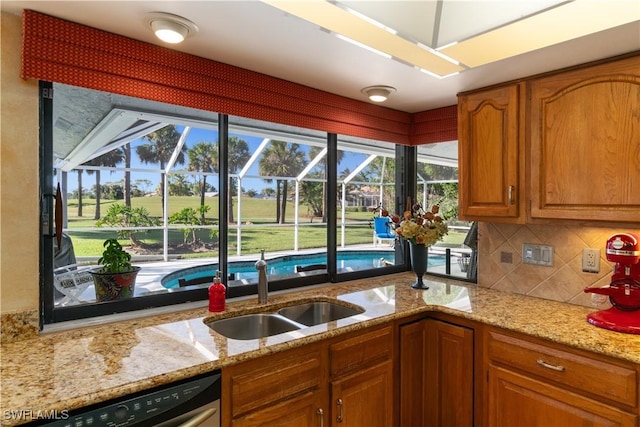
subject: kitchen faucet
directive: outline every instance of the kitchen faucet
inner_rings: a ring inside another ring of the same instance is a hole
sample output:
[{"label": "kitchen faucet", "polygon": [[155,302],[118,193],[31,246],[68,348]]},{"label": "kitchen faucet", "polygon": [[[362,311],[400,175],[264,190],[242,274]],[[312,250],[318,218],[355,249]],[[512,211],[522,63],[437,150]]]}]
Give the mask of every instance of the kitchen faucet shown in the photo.
[{"label": "kitchen faucet", "polygon": [[267,303],[268,297],[268,282],[266,270],[267,268],[267,264],[264,258],[264,252],[265,252],[264,248],[261,252],[261,256],[260,260],[255,263],[255,266],[258,271],[258,303],[263,304]]}]

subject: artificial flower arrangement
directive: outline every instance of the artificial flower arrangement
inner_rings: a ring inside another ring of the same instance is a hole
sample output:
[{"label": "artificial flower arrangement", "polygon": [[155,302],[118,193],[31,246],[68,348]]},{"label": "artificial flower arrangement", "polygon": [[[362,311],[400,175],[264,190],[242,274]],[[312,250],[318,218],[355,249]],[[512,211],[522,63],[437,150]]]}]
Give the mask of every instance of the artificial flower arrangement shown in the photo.
[{"label": "artificial flower arrangement", "polygon": [[407,208],[402,218],[398,214],[391,216],[391,219],[396,235],[402,239],[410,241],[415,244],[422,244],[427,246],[431,246],[444,237],[448,232],[448,227],[439,214],[439,205],[433,205],[429,211],[424,210],[419,203],[412,204],[409,198],[407,202]]}]

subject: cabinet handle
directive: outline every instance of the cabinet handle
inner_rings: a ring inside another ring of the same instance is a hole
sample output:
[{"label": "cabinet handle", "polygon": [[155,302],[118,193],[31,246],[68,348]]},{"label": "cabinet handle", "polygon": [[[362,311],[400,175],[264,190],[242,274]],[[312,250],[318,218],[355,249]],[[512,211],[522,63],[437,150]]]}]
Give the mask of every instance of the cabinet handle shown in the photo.
[{"label": "cabinet handle", "polygon": [[513,185],[509,185],[511,186],[508,186],[508,203],[512,205],[513,203],[514,205],[515,201],[513,195],[515,188]]},{"label": "cabinet handle", "polygon": [[540,359],[539,358],[536,362],[539,366],[556,371],[561,372],[565,371],[565,367],[561,365],[553,365],[546,362]]},{"label": "cabinet handle", "polygon": [[319,416],[319,425],[320,427],[324,427],[324,412],[320,407],[317,411],[317,413]]},{"label": "cabinet handle", "polygon": [[339,411],[338,415],[336,419],[337,423],[341,423],[343,420],[343,402],[341,398],[338,398],[336,401]]}]

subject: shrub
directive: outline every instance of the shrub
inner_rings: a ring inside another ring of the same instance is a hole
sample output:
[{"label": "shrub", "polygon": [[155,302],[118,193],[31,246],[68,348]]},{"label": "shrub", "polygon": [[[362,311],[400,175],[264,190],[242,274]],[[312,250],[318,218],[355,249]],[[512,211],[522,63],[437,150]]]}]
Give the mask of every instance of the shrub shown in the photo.
[{"label": "shrub", "polygon": [[[96,222],[96,227],[101,227],[105,226],[126,228],[143,227],[160,226],[160,219],[151,216],[146,208],[142,207],[134,208],[117,203],[110,206],[105,216]],[[138,233],[145,232],[148,230],[141,231],[139,230],[123,229],[117,231],[119,238],[129,238],[133,246],[139,246],[141,242],[137,236]]]}]

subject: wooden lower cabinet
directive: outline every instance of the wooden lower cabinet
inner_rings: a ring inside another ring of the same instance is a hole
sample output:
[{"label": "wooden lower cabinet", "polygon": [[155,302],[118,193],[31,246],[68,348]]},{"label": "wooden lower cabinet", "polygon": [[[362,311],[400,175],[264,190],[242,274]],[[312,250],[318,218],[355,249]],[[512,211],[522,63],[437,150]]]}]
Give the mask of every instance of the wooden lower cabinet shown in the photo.
[{"label": "wooden lower cabinet", "polygon": [[222,426],[229,427],[388,427],[393,426],[394,414],[393,406],[395,385],[393,376],[394,368],[393,348],[394,338],[393,326],[389,325],[364,330],[312,344],[262,357],[222,369]]},{"label": "wooden lower cabinet", "polygon": [[370,427],[388,427],[393,425],[393,365],[391,360],[331,382],[331,395],[332,409],[331,426]]},{"label": "wooden lower cabinet", "polygon": [[474,427],[474,331],[470,328],[434,319],[424,319],[400,327],[400,351],[399,358],[400,380],[400,426],[425,427]]},{"label": "wooden lower cabinet", "polygon": [[267,426],[316,427],[320,425],[321,415],[318,410],[326,407],[326,359],[324,347],[318,344],[313,344],[255,359],[222,369],[222,426]]},{"label": "wooden lower cabinet", "polygon": [[352,334],[329,345],[330,397],[331,406],[330,411],[331,422],[327,425],[335,427],[384,427],[393,426],[394,413],[393,408],[394,394],[393,363],[394,359],[393,354],[394,333],[391,325],[364,333]]},{"label": "wooden lower cabinet", "polygon": [[499,367],[489,366],[489,383],[490,401],[488,418],[490,427],[518,426],[529,427],[559,427],[578,426],[601,427],[637,427],[637,416],[613,407],[511,371]]},{"label": "wooden lower cabinet", "polygon": [[520,426],[527,427],[563,427],[572,426],[605,427],[638,427],[638,382],[640,367],[631,363],[613,359],[496,328],[490,328],[486,337],[487,349],[486,376],[487,380],[486,418],[488,427]]},{"label": "wooden lower cabinet", "polygon": [[416,316],[261,357],[222,369],[222,427],[552,427],[640,427],[640,365],[632,363],[440,313],[434,313],[424,317]]}]

